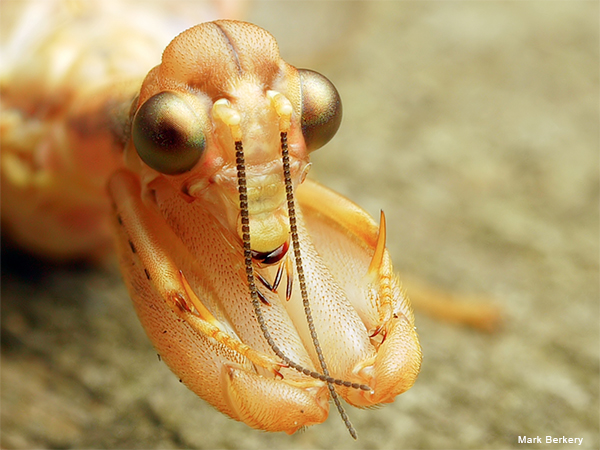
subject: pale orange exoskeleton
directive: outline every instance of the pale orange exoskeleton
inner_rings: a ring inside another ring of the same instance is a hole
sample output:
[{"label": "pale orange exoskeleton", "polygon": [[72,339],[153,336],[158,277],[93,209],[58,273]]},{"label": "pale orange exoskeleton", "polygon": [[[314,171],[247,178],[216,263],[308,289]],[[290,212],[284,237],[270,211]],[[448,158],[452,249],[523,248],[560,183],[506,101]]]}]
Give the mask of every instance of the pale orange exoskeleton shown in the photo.
[{"label": "pale orange exoskeleton", "polygon": [[[2,219],[16,240],[37,251],[59,257],[78,256],[106,248],[107,222],[115,232],[121,268],[141,323],[162,358],[186,386],[223,413],[254,428],[291,433],[326,419],[332,397],[351,430],[337,395],[353,406],[366,407],[389,402],[413,385],[420,369],[421,353],[410,303],[401,289],[385,245],[385,221],[382,213],[380,227],[360,208],[343,197],[306,178],[310,153],[328,142],[341,124],[341,102],[335,87],[319,73],[297,69],[282,60],[273,36],[257,26],[238,21],[217,21],[198,25],[177,36],[163,52],[162,62],[141,81],[127,74],[79,90],[77,82],[56,84],[40,91],[45,99],[25,97],[26,81],[2,86]],[[32,218],[43,213],[42,226],[32,224]]]}]

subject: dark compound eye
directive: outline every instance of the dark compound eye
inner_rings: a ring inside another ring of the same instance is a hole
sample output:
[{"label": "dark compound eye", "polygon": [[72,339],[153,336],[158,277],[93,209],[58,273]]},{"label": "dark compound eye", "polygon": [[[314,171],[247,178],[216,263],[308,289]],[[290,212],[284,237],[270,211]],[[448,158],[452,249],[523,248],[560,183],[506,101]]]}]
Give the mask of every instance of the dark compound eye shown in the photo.
[{"label": "dark compound eye", "polygon": [[179,174],[191,170],[196,164],[202,155],[205,147],[205,136],[201,121],[197,114],[183,98],[176,93],[167,91],[155,95],[148,99],[138,110],[133,121],[132,134],[134,145],[140,157],[147,165],[161,173],[170,175]]},{"label": "dark compound eye", "polygon": [[325,145],[336,133],[340,125],[342,117],[342,106],[340,96],[334,85],[324,76],[316,72],[305,69],[298,70],[300,76],[302,97],[302,112],[301,123],[302,131],[308,151],[313,151]]}]

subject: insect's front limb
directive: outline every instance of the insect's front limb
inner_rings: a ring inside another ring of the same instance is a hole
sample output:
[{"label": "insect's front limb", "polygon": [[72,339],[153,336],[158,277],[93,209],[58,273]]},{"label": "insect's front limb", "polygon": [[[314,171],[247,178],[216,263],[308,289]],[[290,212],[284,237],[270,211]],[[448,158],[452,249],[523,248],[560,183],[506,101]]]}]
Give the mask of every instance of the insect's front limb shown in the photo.
[{"label": "insect's front limb", "polygon": [[411,387],[419,372],[422,358],[420,346],[414,325],[414,318],[408,298],[401,288],[398,278],[394,273],[388,251],[384,248],[385,238],[384,222],[379,230],[371,217],[355,204],[336,193],[310,180],[306,181],[297,191],[297,196],[302,207],[306,225],[316,248],[337,281],[345,285],[349,300],[368,331],[376,354],[359,362],[351,371],[372,388],[371,392],[351,390],[341,391],[345,400],[354,405],[364,407],[391,402],[398,395]]},{"label": "insect's front limb", "polygon": [[[170,308],[197,333],[213,339],[218,343],[247,358],[256,365],[267,369],[274,374],[279,375],[279,370],[283,365],[274,358],[254,350],[229,334],[228,330],[203,304],[191,287],[184,274],[169,255],[169,251],[182,254],[187,252],[177,239],[169,246],[165,237],[172,232],[162,223],[161,218],[142,203],[140,186],[135,177],[130,172],[123,170],[115,174],[111,179],[109,189],[117,208],[118,223],[121,227],[119,245],[125,247],[125,251],[137,256],[146,276],[153,288]],[[127,245],[121,245],[126,240]]]},{"label": "insect's front limb", "polygon": [[124,170],[116,173],[110,181],[109,189],[116,206],[117,243],[119,250],[122,268],[139,316],[149,336],[164,360],[189,388],[200,395],[221,411],[256,428],[292,433],[302,426],[323,422],[328,414],[328,392],[323,382],[309,378],[287,378],[282,383],[280,371],[282,364],[275,357],[256,350],[240,341],[232,327],[225,323],[226,318],[218,320],[200,300],[211,295],[210,280],[194,281],[196,293],[182,272],[189,270],[195,278],[202,274],[202,270],[193,270],[194,262],[190,260],[180,266],[177,261],[185,258],[189,251],[164,223],[161,217],[142,202],[139,182],[131,172]]}]

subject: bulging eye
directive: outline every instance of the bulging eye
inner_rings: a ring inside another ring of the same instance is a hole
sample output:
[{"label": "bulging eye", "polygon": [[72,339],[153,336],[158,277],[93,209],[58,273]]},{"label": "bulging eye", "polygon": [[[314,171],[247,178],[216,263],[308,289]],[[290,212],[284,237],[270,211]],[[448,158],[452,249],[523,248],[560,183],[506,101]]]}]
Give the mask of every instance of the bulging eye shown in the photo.
[{"label": "bulging eye", "polygon": [[336,133],[340,125],[342,117],[342,106],[340,97],[338,92],[334,85],[324,76],[316,72],[305,69],[298,70],[300,76],[302,97],[302,110],[301,123],[302,131],[308,151],[311,152],[325,145]]},{"label": "bulging eye", "polygon": [[196,113],[184,99],[176,93],[167,91],[155,95],[148,99],[139,109],[134,117],[132,129],[133,143],[141,159],[150,167],[164,174],[173,175],[182,173],[191,170],[202,156],[205,146],[205,136],[202,126],[202,122]]}]

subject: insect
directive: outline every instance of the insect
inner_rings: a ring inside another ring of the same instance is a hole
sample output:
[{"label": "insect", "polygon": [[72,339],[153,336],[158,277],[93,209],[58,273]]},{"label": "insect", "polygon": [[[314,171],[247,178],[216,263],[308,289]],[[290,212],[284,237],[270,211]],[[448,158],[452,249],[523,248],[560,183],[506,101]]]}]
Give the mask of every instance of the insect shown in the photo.
[{"label": "insect", "polygon": [[[311,70],[298,70],[281,59],[275,39],[263,29],[245,22],[223,20],[204,23],[181,33],[165,48],[161,62],[143,77],[128,69],[128,56],[146,44],[131,37],[118,57],[106,59],[104,48],[76,43],[65,47],[70,35],[58,32],[42,44],[43,58],[16,66],[9,82],[2,80],[2,222],[14,239],[30,249],[58,258],[103,254],[114,238],[119,255],[120,266],[140,321],[161,357],[186,386],[223,413],[256,429],[290,432],[325,421],[332,398],[351,434],[357,437],[339,399],[362,408],[390,402],[413,385],[421,365],[421,351],[408,298],[404,295],[385,246],[385,220],[382,213],[379,226],[361,209],[348,200],[307,178],[310,154],[330,141],[340,125],[342,109],[338,92],[327,78]],[[32,90],[31,79],[45,73],[46,81]]]}]

